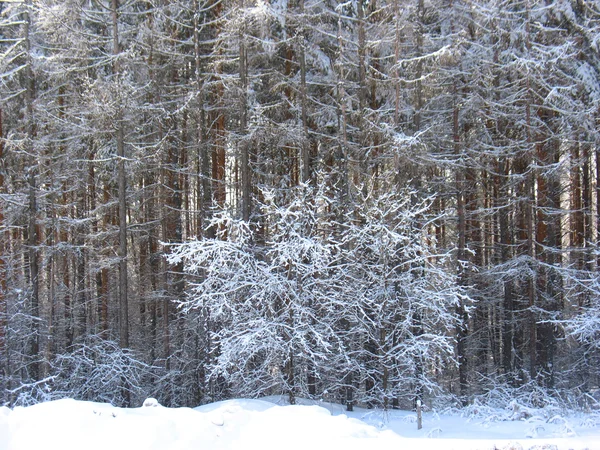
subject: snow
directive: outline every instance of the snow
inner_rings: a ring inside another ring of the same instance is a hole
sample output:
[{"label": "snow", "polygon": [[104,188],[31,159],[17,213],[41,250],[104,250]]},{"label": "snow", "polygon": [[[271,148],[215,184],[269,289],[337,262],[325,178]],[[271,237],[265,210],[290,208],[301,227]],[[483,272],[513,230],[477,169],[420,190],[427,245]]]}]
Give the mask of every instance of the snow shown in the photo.
[{"label": "snow", "polygon": [[336,448],[355,449],[385,448],[431,450],[441,449],[566,450],[600,449],[600,426],[597,415],[580,413],[560,414],[545,418],[541,410],[524,410],[512,407],[505,410],[473,407],[442,412],[425,411],[423,418],[423,429],[417,430],[415,412],[398,410],[386,411],[357,408],[351,413],[338,404],[300,400],[298,405],[286,405],[282,397],[268,397],[261,400],[238,399],[219,402],[194,408],[165,408],[154,399],[147,399],[140,408],[119,408],[106,404],[65,399],[12,410],[0,406],[0,450],[131,449],[157,450],[226,449],[263,449],[300,448],[310,450]]}]

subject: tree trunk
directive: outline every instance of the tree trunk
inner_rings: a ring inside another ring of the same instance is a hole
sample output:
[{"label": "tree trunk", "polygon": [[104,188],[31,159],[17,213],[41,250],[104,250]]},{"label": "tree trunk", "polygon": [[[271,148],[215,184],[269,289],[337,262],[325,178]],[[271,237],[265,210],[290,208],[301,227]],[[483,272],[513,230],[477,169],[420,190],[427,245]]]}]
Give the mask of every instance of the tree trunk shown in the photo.
[{"label": "tree trunk", "polygon": [[38,228],[37,217],[38,213],[37,192],[37,162],[34,155],[33,141],[35,137],[35,126],[33,114],[33,104],[35,92],[35,81],[32,67],[30,33],[31,19],[29,13],[31,5],[31,0],[26,1],[27,8],[25,14],[25,46],[27,62],[25,76],[26,128],[29,159],[28,176],[28,218],[27,237],[29,272],[31,286],[30,311],[32,318],[32,340],[30,349],[33,360],[30,373],[32,378],[36,381],[40,376],[40,366],[39,362],[40,340],[39,320],[40,316],[39,301],[39,282],[38,239]]},{"label": "tree trunk", "polygon": [[[239,31],[239,65],[240,91],[240,136],[241,140],[240,144],[241,164],[241,187],[242,197],[241,201],[242,217],[244,221],[249,222],[251,210],[251,186],[248,142],[246,138],[247,130],[247,98],[248,82],[247,78],[248,74],[246,45],[245,38],[246,29],[245,22],[243,18]],[[245,7],[244,0],[240,0],[240,8],[243,15]]]},{"label": "tree trunk", "polygon": [[[119,340],[121,348],[129,348],[129,325],[128,302],[128,275],[127,220],[127,182],[125,168],[125,153],[123,113],[119,104],[119,112],[116,118],[116,127],[115,136],[116,140],[118,164],[118,203],[119,225],[119,249],[118,253],[119,259]],[[120,70],[118,59],[120,52],[118,21],[119,0],[112,0],[111,6],[113,33],[113,55],[115,59],[113,70],[114,75],[117,79],[119,85]]]},{"label": "tree trunk", "polygon": [[[5,245],[4,210],[0,204],[0,355],[5,355],[7,349],[6,334],[8,309],[7,302],[6,287],[7,289],[6,276]],[[0,167],[5,167],[4,154],[4,150],[5,146],[2,119],[2,109],[0,109]],[[4,183],[5,179],[3,170],[0,170],[0,195],[5,194],[5,188]],[[7,372],[6,366],[4,370]]]},{"label": "tree trunk", "polygon": [[303,141],[301,145],[301,159],[302,163],[301,174],[301,181],[307,184],[311,182],[311,173],[310,144],[308,131],[307,104],[306,64],[305,51],[306,40],[305,31],[304,6],[304,0],[298,0],[299,12],[302,19],[299,32],[301,40],[298,51],[298,56],[300,68],[300,86],[301,108],[301,113],[303,133]]},{"label": "tree trunk", "polygon": [[[457,234],[458,239],[457,258],[459,265],[459,282],[466,286],[469,282],[466,275],[464,266],[467,262],[466,254],[467,232],[466,210],[465,199],[466,194],[465,185],[465,177],[462,168],[456,168],[457,206],[458,223]],[[467,330],[467,321],[468,317],[464,305],[460,304],[457,308],[457,314],[460,321],[457,327],[457,353],[459,373],[459,380],[460,396],[464,406],[467,402],[468,390],[467,373],[468,365],[466,348]],[[455,155],[460,159],[461,147],[460,143],[459,116],[459,110],[455,98],[455,105],[453,111],[453,129],[454,151]]]}]

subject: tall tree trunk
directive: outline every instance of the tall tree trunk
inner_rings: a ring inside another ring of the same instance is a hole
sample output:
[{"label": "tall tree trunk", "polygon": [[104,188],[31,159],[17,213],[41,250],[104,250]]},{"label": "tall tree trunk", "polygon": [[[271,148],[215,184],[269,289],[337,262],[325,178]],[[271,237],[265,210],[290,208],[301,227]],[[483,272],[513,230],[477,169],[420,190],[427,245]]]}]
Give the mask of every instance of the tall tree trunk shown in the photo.
[{"label": "tall tree trunk", "polygon": [[[466,252],[467,242],[467,227],[465,199],[466,195],[465,182],[465,176],[462,168],[456,168],[457,207],[458,224],[457,231],[458,244],[457,251],[457,258],[459,265],[459,282],[464,285],[468,285],[469,281],[466,276],[464,267],[467,262]],[[460,304],[457,308],[457,315],[461,321],[457,328],[457,353],[459,373],[459,380],[460,396],[464,405],[466,405],[468,392],[467,373],[467,354],[466,350],[467,328],[467,313],[464,305]],[[453,128],[454,152],[459,161],[461,151],[459,121],[459,111],[456,87],[455,85],[454,91]]]},{"label": "tall tree trunk", "polygon": [[[555,267],[560,264],[561,236],[560,238],[561,217],[558,213],[560,206],[561,181],[559,176],[552,174],[546,174],[539,170],[536,177],[537,190],[536,235],[536,256],[543,263],[537,281],[537,289],[541,297],[541,303],[540,307],[550,314],[554,314],[560,310],[562,301],[560,299],[561,283]],[[557,338],[554,324],[543,322],[537,325],[538,333],[538,340],[537,344],[538,362],[545,385],[553,388],[554,380],[554,357]],[[556,138],[551,138],[544,133],[540,133],[536,142],[538,164],[543,168],[559,165],[559,145]],[[552,130],[551,118],[553,114],[549,111],[541,111],[539,115],[546,125],[548,130]]]},{"label": "tall tree trunk", "polygon": [[[240,89],[240,135],[241,141],[240,143],[241,165],[242,219],[247,222],[250,220],[251,206],[251,191],[250,168],[248,142],[246,137],[247,131],[247,113],[248,107],[247,102],[248,80],[248,75],[246,41],[246,30],[245,19],[243,17],[239,31],[239,67]],[[240,0],[240,9],[243,16],[245,13],[245,5],[244,0]]]},{"label": "tall tree trunk", "polygon": [[[118,160],[117,165],[118,190],[119,242],[118,252],[119,260],[119,279],[118,283],[119,313],[119,344],[121,348],[129,348],[129,315],[128,292],[128,254],[127,231],[127,182],[125,168],[125,154],[124,121],[122,107],[119,103],[115,124],[116,128],[115,133]],[[117,84],[117,90],[120,90],[120,69],[118,60],[120,53],[119,30],[119,0],[112,0],[111,5],[113,41],[113,54],[114,58],[113,75]],[[130,393],[129,380],[122,378],[122,395],[126,406],[130,405]]]},{"label": "tall tree trunk", "polygon": [[[533,211],[535,199],[534,184],[534,177],[530,166],[535,149],[533,141],[532,111],[534,99],[534,93],[531,85],[532,81],[530,75],[529,69],[526,68],[527,72],[526,77],[526,87],[527,97],[525,101],[526,113],[526,136],[527,150],[530,154],[526,166],[527,174],[524,182],[525,194],[525,207],[527,253],[532,263],[535,258],[534,236],[534,213]],[[536,378],[537,355],[536,356],[537,336],[537,323],[535,311],[535,304],[537,295],[536,288],[536,274],[527,281],[528,301],[529,343],[529,374],[532,380]],[[528,0],[526,3],[526,45],[528,57],[531,52],[531,47],[530,6]]]},{"label": "tall tree trunk", "polygon": [[[5,230],[5,225],[4,210],[0,204],[0,358],[4,357],[5,361],[4,367],[0,367],[0,373],[4,374],[7,378],[10,378],[8,363],[9,359],[8,354],[7,336],[8,316],[7,276],[6,269],[7,264],[5,259],[6,243],[7,234]],[[0,167],[5,167],[4,152],[5,145],[3,127],[3,112],[0,108]],[[5,194],[5,182],[4,171],[0,169],[0,195]],[[0,398],[6,401],[5,397]],[[7,385],[6,389],[11,389]]]},{"label": "tall tree trunk", "polygon": [[[212,135],[212,168],[213,196],[212,203],[217,206],[224,207],[226,200],[226,185],[225,181],[226,169],[226,147],[225,112],[224,101],[225,89],[223,79],[223,71],[222,62],[218,61],[213,74],[214,86],[214,98],[212,99],[213,109],[210,120]],[[219,22],[223,6],[221,2],[217,2],[213,9],[216,23],[215,30],[215,39],[218,39],[221,31]],[[222,50],[220,47],[216,52],[219,59],[222,57]]]},{"label": "tall tree trunk", "polygon": [[75,339],[86,337],[87,325],[87,306],[88,302],[86,284],[86,266],[87,252],[85,244],[85,236],[88,230],[85,224],[86,211],[85,202],[85,192],[78,192],[79,197],[77,206],[73,208],[74,210],[75,220],[79,225],[74,228],[74,245],[78,250],[75,263],[75,287],[74,322],[74,333]]},{"label": "tall tree trunk", "polygon": [[[119,112],[116,118],[116,124],[115,136],[116,140],[118,164],[118,203],[119,225],[119,284],[119,340],[121,348],[129,348],[128,275],[127,220],[127,182],[125,168],[125,157],[124,126],[123,113],[119,104]],[[113,71],[117,84],[120,84],[120,69],[118,61],[120,50],[118,20],[119,0],[112,0],[111,4],[113,41],[113,55],[115,59]]]},{"label": "tall tree trunk", "polygon": [[[600,143],[596,144],[595,155],[595,159],[596,163],[595,168],[595,173],[596,189],[595,193],[596,207],[596,234],[594,242],[595,242],[597,247],[600,247]],[[600,252],[596,258],[596,264],[597,270],[600,270]],[[598,129],[600,129],[600,110],[598,113],[598,117],[596,120]]]},{"label": "tall tree trunk", "polygon": [[395,63],[394,78],[394,88],[395,92],[394,99],[394,126],[397,127],[400,125],[400,115],[401,105],[400,101],[401,95],[400,69],[399,65],[400,57],[402,34],[402,30],[400,14],[400,0],[393,0],[394,24],[395,28],[394,47],[394,59]]},{"label": "tall tree trunk", "polygon": [[38,228],[37,217],[38,213],[37,190],[37,183],[36,179],[38,174],[37,162],[34,156],[33,142],[35,137],[35,124],[33,114],[33,104],[35,92],[35,81],[32,67],[30,33],[31,20],[29,12],[31,8],[31,0],[27,0],[24,19],[25,31],[24,41],[27,61],[25,71],[25,117],[29,162],[27,179],[28,185],[28,218],[27,237],[29,273],[31,288],[30,313],[32,317],[32,338],[30,350],[32,359],[30,375],[36,381],[40,376],[39,352],[40,348],[40,329],[39,286],[38,235]]},{"label": "tall tree trunk", "polygon": [[[109,284],[110,275],[108,267],[102,267],[99,272],[97,281],[99,290],[98,294],[99,300],[99,323],[100,335],[104,338],[109,338],[109,293],[110,295]],[[102,231],[106,231],[111,224],[110,212],[106,212],[101,222],[102,224]],[[105,183],[103,187],[103,204],[108,204],[110,197],[109,186]]]},{"label": "tall tree trunk", "polygon": [[415,111],[413,121],[414,132],[419,132],[421,129],[423,102],[423,86],[422,82],[423,72],[423,65],[421,57],[423,53],[424,35],[425,5],[423,0],[417,0],[417,28],[415,37],[416,55],[418,59],[416,69],[415,97],[414,101],[415,105]]},{"label": "tall tree trunk", "polygon": [[[509,208],[507,203],[508,189],[508,182],[510,174],[510,162],[507,160],[502,160],[498,162],[498,167],[496,179],[495,188],[495,198],[494,207],[499,210],[498,217],[498,227],[500,236],[499,243],[500,252],[498,260],[502,263],[507,263],[512,257],[512,252],[513,244]],[[502,329],[502,365],[504,374],[512,381],[515,366],[514,362],[515,332],[514,309],[515,311],[514,298],[514,284],[512,280],[506,279],[503,283],[503,300],[502,309],[504,317]]]},{"label": "tall tree trunk", "polygon": [[305,4],[305,0],[298,0],[299,13],[301,20],[299,33],[300,37],[300,43],[298,51],[298,55],[300,70],[300,91],[301,113],[303,135],[303,139],[301,147],[301,181],[308,184],[311,180],[310,140],[308,131],[307,102],[306,64],[305,51],[306,41],[304,12]]},{"label": "tall tree trunk", "polygon": [[[209,130],[212,126],[207,125],[207,121],[212,118],[212,114],[207,114],[205,105],[207,102],[207,89],[205,86],[205,77],[208,76],[204,73],[202,61],[204,56],[203,49],[203,45],[199,31],[201,26],[200,21],[201,14],[206,14],[209,18],[211,12],[216,16],[219,12],[221,7],[220,2],[211,4],[207,12],[203,12],[204,6],[200,4],[199,0],[194,0],[194,35],[195,57],[195,79],[196,87],[199,93],[198,97],[199,119],[198,132],[199,138],[198,155],[199,161],[198,160],[200,182],[198,184],[198,209],[200,213],[199,226],[197,230],[198,236],[207,235],[214,238],[214,231],[212,227],[207,229],[206,224],[210,219],[213,200],[213,185],[211,181],[211,138]],[[214,27],[217,31],[219,27]]]}]

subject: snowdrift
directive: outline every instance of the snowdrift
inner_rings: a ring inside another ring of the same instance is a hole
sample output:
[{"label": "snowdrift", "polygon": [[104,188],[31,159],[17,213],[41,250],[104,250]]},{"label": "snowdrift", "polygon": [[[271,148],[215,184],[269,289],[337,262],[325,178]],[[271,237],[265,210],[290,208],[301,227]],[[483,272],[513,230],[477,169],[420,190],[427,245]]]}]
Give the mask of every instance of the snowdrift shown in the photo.
[{"label": "snowdrift", "polygon": [[[480,420],[455,414],[425,414],[423,430],[416,430],[413,413],[405,411],[388,412],[358,409],[348,416],[339,405],[322,403],[318,405],[305,401],[300,405],[277,405],[277,397],[264,400],[230,400],[194,408],[164,408],[152,399],[145,400],[143,407],[126,409],[104,404],[67,399],[45,403],[25,408],[0,408],[0,450],[71,450],[142,449],[146,450],[251,449],[303,449],[310,450],[340,448],[355,449],[388,448],[393,449],[476,449],[537,450],[600,449],[600,430],[596,421],[583,419],[566,434],[565,419],[554,418],[546,422],[520,420],[510,421]],[[527,436],[527,431],[537,430],[537,436]]]}]

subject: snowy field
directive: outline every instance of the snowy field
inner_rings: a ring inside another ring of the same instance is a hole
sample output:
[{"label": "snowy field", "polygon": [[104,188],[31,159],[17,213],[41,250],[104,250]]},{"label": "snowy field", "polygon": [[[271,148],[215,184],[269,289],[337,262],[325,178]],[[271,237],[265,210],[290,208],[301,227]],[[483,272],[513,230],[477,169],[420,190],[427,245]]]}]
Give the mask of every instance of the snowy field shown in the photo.
[{"label": "snowy field", "polygon": [[13,410],[0,407],[0,450],[96,450],[126,450],[273,449],[355,449],[368,450],[372,449],[463,450],[472,449],[537,450],[600,449],[600,419],[598,415],[565,414],[514,407],[504,410],[495,410],[485,407],[471,407],[462,411],[426,412],[423,417],[423,429],[417,430],[415,412],[391,411],[387,413],[357,408],[353,413],[346,413],[341,406],[325,403],[311,404],[307,400],[296,406],[282,405],[278,396],[262,400],[230,400],[194,408],[165,408],[148,399],[140,408],[123,409],[104,404],[66,399]]}]

